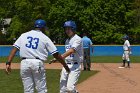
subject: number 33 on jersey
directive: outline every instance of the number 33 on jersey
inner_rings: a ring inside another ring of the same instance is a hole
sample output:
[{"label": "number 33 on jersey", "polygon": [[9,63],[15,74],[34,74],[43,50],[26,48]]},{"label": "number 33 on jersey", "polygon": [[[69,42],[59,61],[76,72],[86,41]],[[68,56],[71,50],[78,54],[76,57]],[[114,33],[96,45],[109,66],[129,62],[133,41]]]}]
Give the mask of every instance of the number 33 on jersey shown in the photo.
[{"label": "number 33 on jersey", "polygon": [[34,49],[37,49],[39,41],[39,38],[34,38],[30,36],[28,36],[27,38],[28,40],[28,44],[27,42],[26,47]]},{"label": "number 33 on jersey", "polygon": [[52,41],[44,34],[40,31],[36,30],[31,30],[31,31],[24,33],[17,39],[13,46],[14,46],[20,50],[20,57],[23,58],[21,57],[32,58],[36,58],[36,57],[42,60],[46,60],[48,56],[48,52],[50,52],[52,54],[56,52],[58,52],[56,47],[54,45]]}]

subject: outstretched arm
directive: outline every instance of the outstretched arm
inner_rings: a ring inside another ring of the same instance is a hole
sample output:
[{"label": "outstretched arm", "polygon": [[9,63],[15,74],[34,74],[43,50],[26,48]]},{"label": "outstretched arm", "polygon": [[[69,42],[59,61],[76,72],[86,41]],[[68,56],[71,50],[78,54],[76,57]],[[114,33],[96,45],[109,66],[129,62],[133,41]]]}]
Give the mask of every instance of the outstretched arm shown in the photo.
[{"label": "outstretched arm", "polygon": [[63,58],[65,58],[75,52],[76,51],[72,48],[70,49],[63,54],[62,55]]},{"label": "outstretched arm", "polygon": [[61,63],[68,73],[69,71],[70,73],[70,70],[64,60],[62,56],[57,52],[58,53],[53,54],[54,58]]}]

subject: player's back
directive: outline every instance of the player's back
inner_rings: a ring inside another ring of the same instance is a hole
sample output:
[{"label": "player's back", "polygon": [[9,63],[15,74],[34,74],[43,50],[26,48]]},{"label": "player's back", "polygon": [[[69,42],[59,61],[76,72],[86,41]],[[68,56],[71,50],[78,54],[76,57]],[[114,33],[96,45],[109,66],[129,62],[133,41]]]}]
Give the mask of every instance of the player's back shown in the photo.
[{"label": "player's back", "polygon": [[130,47],[130,42],[127,40],[125,40],[123,47],[124,50],[128,50],[128,47]]},{"label": "player's back", "polygon": [[90,39],[91,38],[89,38],[86,36],[85,35],[82,39],[83,43],[83,47],[85,48],[89,48],[90,46],[91,44],[92,46],[92,43]]},{"label": "player's back", "polygon": [[20,53],[20,57],[33,58],[38,58],[42,60],[46,60],[47,56],[48,56],[48,52],[46,46],[50,41],[50,39],[40,31],[38,30],[32,30],[30,31],[25,33],[21,35],[17,41],[16,43],[15,41],[15,45],[19,46],[20,48],[19,47]]}]

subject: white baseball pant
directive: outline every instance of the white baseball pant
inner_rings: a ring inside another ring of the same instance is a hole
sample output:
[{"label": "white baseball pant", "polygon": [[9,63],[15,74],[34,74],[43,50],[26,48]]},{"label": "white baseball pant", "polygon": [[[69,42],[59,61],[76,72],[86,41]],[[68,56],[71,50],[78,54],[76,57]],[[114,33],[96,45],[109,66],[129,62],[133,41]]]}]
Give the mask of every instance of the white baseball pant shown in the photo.
[{"label": "white baseball pant", "polygon": [[60,93],[77,93],[76,90],[77,92],[75,85],[76,87],[76,84],[80,75],[81,70],[81,66],[80,62],[77,64],[68,64],[68,68],[69,67],[71,72],[68,74],[65,69],[66,68],[62,68],[60,80]]},{"label": "white baseball pant", "polygon": [[129,51],[124,51],[122,58],[123,60],[130,61],[129,55],[130,55]]},{"label": "white baseball pant", "polygon": [[44,65],[42,61],[38,59],[25,59],[21,61],[21,68],[20,72],[24,88],[24,93],[34,93],[34,87],[35,87],[38,93],[47,93],[46,81],[46,77],[45,72]]}]

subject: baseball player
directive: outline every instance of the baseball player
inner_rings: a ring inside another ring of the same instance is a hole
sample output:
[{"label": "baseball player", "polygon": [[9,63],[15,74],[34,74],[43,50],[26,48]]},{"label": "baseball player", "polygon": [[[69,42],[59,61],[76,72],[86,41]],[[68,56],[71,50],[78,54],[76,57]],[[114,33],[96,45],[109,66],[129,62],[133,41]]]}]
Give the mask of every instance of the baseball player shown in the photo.
[{"label": "baseball player", "polygon": [[91,40],[89,39],[91,38],[88,38],[86,33],[83,33],[83,39],[82,37],[84,51],[84,56],[83,65],[83,69],[86,70],[90,71],[91,66],[90,55],[90,49],[92,49],[92,54],[93,52],[92,44],[93,44]]},{"label": "baseball player", "polygon": [[131,53],[130,42],[128,40],[129,38],[126,34],[123,38],[124,42],[125,40],[123,47],[124,52],[122,57],[123,61],[123,65],[120,67],[124,68],[125,66],[126,61],[128,65],[127,66],[129,69],[130,67],[130,58],[129,57]]},{"label": "baseball player", "polygon": [[48,53],[49,51],[55,58],[61,62],[64,67],[65,68],[67,73],[70,71],[67,65],[64,61],[60,54],[58,53],[57,49],[51,40],[44,34],[42,33],[44,32],[46,27],[46,23],[44,20],[40,19],[38,19],[37,21],[36,19],[34,26],[35,26],[35,30],[32,30],[28,32],[22,34],[16,41],[13,46],[15,46],[14,47],[11,52],[6,63],[6,73],[7,71],[8,75],[11,70],[11,62],[16,52],[19,50],[21,59],[20,73],[22,80],[24,88],[24,93],[34,93],[34,85],[38,93],[47,93],[46,83],[46,79],[45,70],[43,63],[46,59],[47,61]]},{"label": "baseball player", "polygon": [[66,40],[65,45],[65,49],[66,51],[63,55],[62,53],[62,57],[66,60],[65,61],[70,69],[70,73],[67,73],[65,69],[63,67],[62,70],[60,80],[60,93],[78,93],[78,91],[76,89],[76,84],[78,80],[81,70],[81,63],[83,60],[83,50],[82,39],[75,33],[76,31],[76,25],[74,21],[67,21],[64,23],[64,27],[65,31],[69,38]]}]

